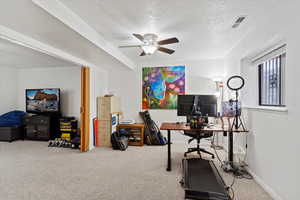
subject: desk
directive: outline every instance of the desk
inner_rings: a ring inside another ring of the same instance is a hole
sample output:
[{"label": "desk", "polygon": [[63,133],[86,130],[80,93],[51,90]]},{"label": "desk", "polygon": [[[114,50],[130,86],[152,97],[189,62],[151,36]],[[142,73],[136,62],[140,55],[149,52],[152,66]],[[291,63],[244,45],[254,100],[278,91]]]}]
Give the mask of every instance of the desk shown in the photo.
[{"label": "desk", "polygon": [[233,133],[236,132],[242,133],[243,132],[249,132],[246,130],[231,130],[228,128],[223,128],[220,126],[213,126],[209,128],[205,127],[204,129],[192,129],[185,123],[162,123],[160,130],[167,130],[168,134],[168,156],[167,167],[167,171],[171,171],[171,131],[175,130],[176,131],[196,131],[198,130],[202,132],[213,133],[223,133],[227,134],[228,132],[228,159],[230,164],[234,163],[233,162]]}]

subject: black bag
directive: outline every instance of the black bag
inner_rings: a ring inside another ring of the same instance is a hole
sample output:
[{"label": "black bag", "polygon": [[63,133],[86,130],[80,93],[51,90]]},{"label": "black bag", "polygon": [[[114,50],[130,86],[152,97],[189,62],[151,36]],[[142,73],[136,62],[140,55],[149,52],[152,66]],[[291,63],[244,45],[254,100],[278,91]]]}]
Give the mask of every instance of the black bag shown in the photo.
[{"label": "black bag", "polygon": [[117,144],[118,136],[117,138],[117,133],[112,133],[111,137],[111,141],[112,147],[114,150],[118,150],[119,149]]},{"label": "black bag", "polygon": [[112,133],[111,137],[111,141],[113,149],[118,150],[125,151],[128,147],[128,137],[124,136],[120,136],[117,132],[113,133]]},{"label": "black bag", "polygon": [[71,148],[78,149],[80,148],[80,136],[75,136],[71,141]]}]

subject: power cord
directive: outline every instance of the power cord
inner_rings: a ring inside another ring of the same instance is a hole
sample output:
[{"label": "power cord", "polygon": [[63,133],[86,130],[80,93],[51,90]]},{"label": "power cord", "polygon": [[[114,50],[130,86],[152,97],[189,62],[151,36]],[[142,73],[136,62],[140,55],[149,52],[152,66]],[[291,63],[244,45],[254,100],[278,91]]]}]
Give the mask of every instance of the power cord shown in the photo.
[{"label": "power cord", "polygon": [[247,155],[248,140],[246,135],[246,150],[244,158],[242,162],[244,163],[238,162],[238,167],[233,168],[228,166],[228,165],[233,164],[233,165],[237,163],[226,161],[222,161],[215,147],[214,142],[216,134],[214,132],[211,142],[213,148],[216,156],[218,160],[220,163],[222,169],[226,172],[232,172],[233,178],[232,183],[227,188],[228,192],[230,190],[232,194],[231,197],[232,200],[236,199],[235,198],[235,193],[233,187],[236,181],[236,178],[240,178],[238,179],[244,178],[249,180],[254,178],[253,177],[245,168],[247,166],[245,163]]},{"label": "power cord", "polygon": [[232,196],[231,195],[231,200],[234,200],[235,196],[235,191],[234,193],[233,185],[235,184],[236,178],[237,177],[233,176],[233,179],[231,184],[229,184],[231,185],[226,188],[228,191],[231,190]]},{"label": "power cord", "polygon": [[230,196],[231,200],[233,200],[235,199],[235,193],[232,187],[228,188],[231,190],[232,194],[231,198]]},{"label": "power cord", "polygon": [[222,169],[223,163],[223,162],[220,158],[217,152],[214,144],[215,136],[217,134],[213,133],[213,137],[211,141],[211,145],[213,148],[219,162],[220,162],[221,167]]},{"label": "power cord", "polygon": [[[226,172],[232,172],[235,177],[238,178],[253,179],[253,176],[249,173],[245,167],[247,166],[246,161],[247,156],[248,152],[247,150],[248,148],[248,137],[247,133],[246,135],[245,154],[243,159],[236,163],[228,161],[225,162],[221,160],[216,150],[214,145],[213,145],[215,137],[216,134],[214,132],[212,142],[212,146],[218,159],[221,164],[221,168]],[[241,119],[243,124],[247,127],[247,124],[243,114],[241,112],[242,119]],[[232,169],[233,168],[229,165],[232,165],[239,166]]]},{"label": "power cord", "polygon": [[[245,154],[243,159],[241,160],[239,160],[237,169],[234,171],[235,175],[239,178],[244,178],[250,180],[248,179],[253,179],[253,176],[249,173],[245,167],[249,166],[246,164],[246,160],[248,153],[248,134],[246,134],[245,150]],[[241,113],[243,123],[247,128],[247,124],[243,114]]]},{"label": "power cord", "polygon": [[[219,155],[216,150],[214,143],[215,137],[216,134],[214,132],[211,142],[212,145],[211,145],[213,148],[217,158],[220,163],[222,169],[224,170],[224,163],[219,156]],[[226,187],[226,188],[228,191],[231,190],[232,196],[231,195],[231,200],[234,200],[235,198],[235,193],[233,187],[233,186],[235,183],[236,178],[233,174],[233,178],[232,182],[229,187]]]}]

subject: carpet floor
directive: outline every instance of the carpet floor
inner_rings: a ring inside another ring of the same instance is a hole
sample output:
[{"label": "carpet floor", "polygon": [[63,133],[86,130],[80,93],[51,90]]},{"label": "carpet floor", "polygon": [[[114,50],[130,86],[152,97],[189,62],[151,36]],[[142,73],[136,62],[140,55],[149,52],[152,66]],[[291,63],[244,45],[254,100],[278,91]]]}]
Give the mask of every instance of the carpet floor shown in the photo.
[{"label": "carpet floor", "polygon": [[[179,183],[181,176],[181,161],[183,154],[187,147],[183,144],[172,144],[172,158],[173,170],[170,172],[166,172],[166,156],[167,158],[166,146],[159,146],[129,147],[125,152],[115,151],[109,148],[97,148],[87,153],[80,153],[76,150],[60,148],[48,147],[46,142],[28,141],[18,141],[11,143],[0,142],[0,199],[7,200],[121,200],[179,200],[184,199],[184,192]],[[272,199],[254,180],[237,179],[234,188],[236,200],[270,200]],[[232,181],[232,175],[220,172],[228,186]]]}]

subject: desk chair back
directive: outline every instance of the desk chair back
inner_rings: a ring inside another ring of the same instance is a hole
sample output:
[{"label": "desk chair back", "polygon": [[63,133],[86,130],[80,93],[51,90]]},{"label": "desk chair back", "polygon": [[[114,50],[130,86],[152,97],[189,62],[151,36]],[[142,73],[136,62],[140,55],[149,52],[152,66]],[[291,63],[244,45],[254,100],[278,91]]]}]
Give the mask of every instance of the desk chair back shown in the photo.
[{"label": "desk chair back", "polygon": [[201,131],[184,131],[184,135],[191,137],[191,139],[189,139],[188,143],[192,142],[193,140],[197,140],[197,147],[193,148],[189,148],[187,152],[185,152],[185,158],[188,153],[197,152],[202,159],[200,151],[201,152],[211,155],[213,159],[214,158],[214,154],[211,153],[202,148],[200,148],[200,140],[204,138],[208,138],[213,136],[213,133],[210,133],[204,132],[200,130]]}]

